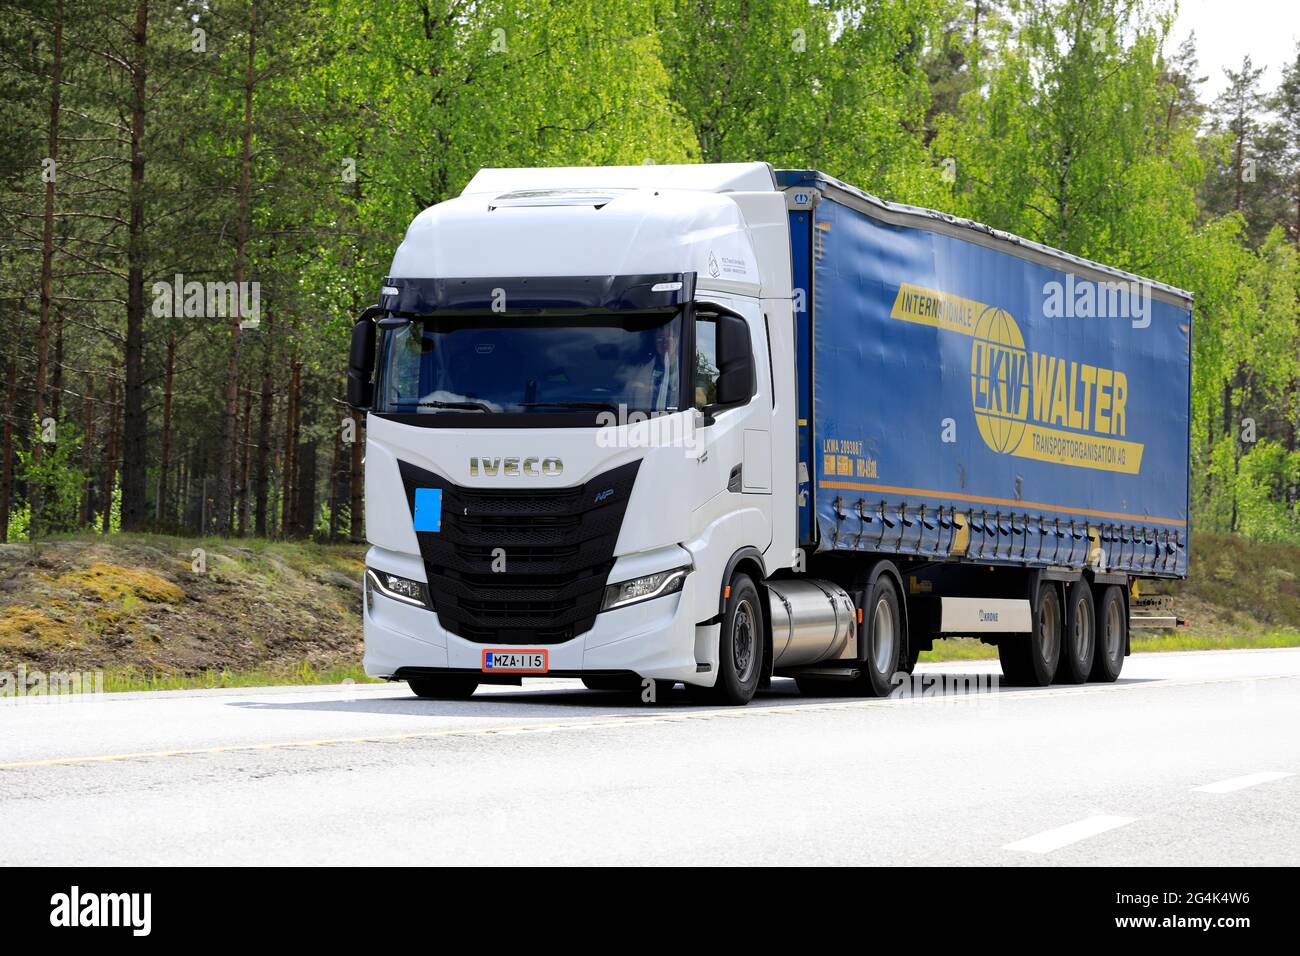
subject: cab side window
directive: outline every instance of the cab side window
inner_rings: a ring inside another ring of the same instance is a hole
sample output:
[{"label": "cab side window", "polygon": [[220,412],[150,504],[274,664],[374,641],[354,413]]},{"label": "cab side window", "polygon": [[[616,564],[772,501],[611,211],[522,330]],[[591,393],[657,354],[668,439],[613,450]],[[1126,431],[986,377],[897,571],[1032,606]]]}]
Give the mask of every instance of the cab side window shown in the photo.
[{"label": "cab side window", "polygon": [[697,317],[696,326],[696,347],[694,381],[695,385],[694,395],[696,407],[702,408],[715,404],[717,400],[717,383],[720,372],[718,365],[717,348],[717,318],[708,314]]}]

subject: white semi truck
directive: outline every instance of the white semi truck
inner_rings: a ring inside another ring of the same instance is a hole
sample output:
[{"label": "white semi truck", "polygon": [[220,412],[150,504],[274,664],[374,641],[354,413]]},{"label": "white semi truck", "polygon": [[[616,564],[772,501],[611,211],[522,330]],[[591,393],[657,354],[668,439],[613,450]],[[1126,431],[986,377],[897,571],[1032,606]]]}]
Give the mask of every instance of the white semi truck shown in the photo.
[{"label": "white semi truck", "polygon": [[[1191,299],[1185,292],[946,215],[884,202],[820,173],[750,164],[482,170],[458,197],[423,211],[408,228],[378,298],[354,326],[347,400],[366,414],[365,668],[370,675],[407,682],[420,697],[467,698],[479,686],[543,675],[580,677],[593,689],[683,685],[698,698],[743,705],[773,676],[793,676],[806,692],[887,695],[937,637],[966,635],[997,646],[1006,680],[1025,685],[1116,679],[1128,650],[1128,592],[1135,578],[1185,576],[1188,544],[1187,449]],[[1092,313],[1076,308],[1085,289],[1094,290]]]}]

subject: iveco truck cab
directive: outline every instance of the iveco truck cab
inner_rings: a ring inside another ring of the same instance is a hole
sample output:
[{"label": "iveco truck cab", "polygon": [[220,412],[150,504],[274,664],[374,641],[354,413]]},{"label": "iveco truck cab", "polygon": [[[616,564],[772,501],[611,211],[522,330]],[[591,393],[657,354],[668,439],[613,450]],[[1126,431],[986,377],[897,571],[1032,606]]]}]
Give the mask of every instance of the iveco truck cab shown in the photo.
[{"label": "iveco truck cab", "polygon": [[[412,222],[360,338],[379,332],[366,428],[367,593],[365,666],[372,675],[407,679],[418,694],[464,696],[479,683],[541,673],[586,678],[594,686],[681,681],[739,703],[749,699],[763,674],[764,615],[758,584],[796,559],[796,471],[792,296],[786,201],[765,164],[481,171],[459,197],[428,209]],[[364,340],[354,365],[368,384],[370,362]]]}]

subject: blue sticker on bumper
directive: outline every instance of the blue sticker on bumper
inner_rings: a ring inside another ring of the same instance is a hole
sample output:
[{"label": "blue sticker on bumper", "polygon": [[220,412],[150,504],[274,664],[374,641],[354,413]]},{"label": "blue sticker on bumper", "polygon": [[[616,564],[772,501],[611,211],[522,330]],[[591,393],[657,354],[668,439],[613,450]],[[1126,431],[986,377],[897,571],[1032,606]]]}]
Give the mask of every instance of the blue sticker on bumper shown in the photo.
[{"label": "blue sticker on bumper", "polygon": [[440,532],[441,524],[442,489],[418,488],[415,491],[414,510],[414,530],[418,532]]}]

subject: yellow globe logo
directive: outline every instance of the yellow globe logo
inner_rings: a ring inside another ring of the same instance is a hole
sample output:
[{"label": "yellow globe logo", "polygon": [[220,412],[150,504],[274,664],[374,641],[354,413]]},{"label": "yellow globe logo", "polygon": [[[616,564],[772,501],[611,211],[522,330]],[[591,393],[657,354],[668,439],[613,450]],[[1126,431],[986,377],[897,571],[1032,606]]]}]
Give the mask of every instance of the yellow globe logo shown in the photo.
[{"label": "yellow globe logo", "polygon": [[1008,313],[990,305],[977,318],[973,335],[971,359],[971,386],[972,404],[979,433],[988,447],[999,453],[1007,454],[1015,450],[1023,437],[1029,406],[1029,361],[1022,334],[1014,320]]}]

